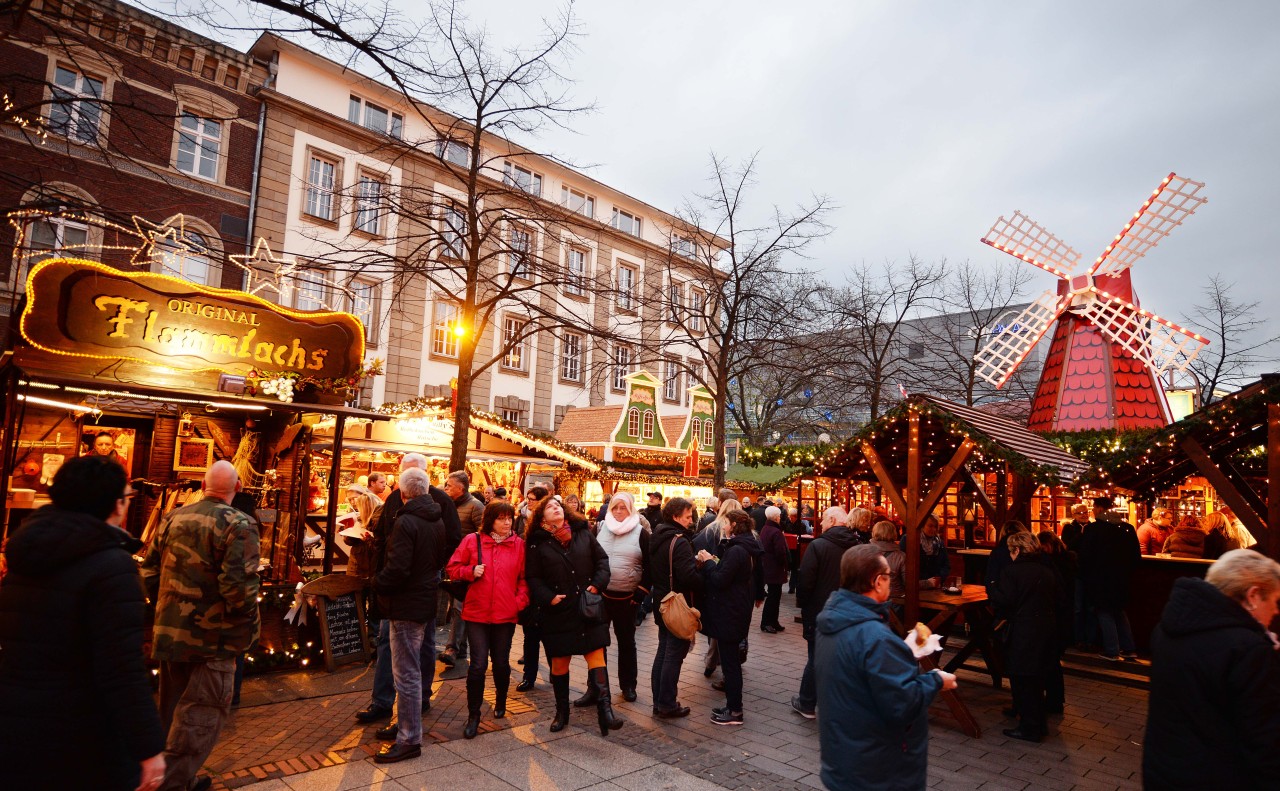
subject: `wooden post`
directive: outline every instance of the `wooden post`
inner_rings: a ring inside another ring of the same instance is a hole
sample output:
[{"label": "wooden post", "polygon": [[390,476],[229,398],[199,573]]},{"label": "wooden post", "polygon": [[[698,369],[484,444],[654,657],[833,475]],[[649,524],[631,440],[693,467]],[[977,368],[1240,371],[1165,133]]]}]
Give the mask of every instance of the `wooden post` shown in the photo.
[{"label": "wooden post", "polygon": [[920,562],[919,525],[922,515],[918,514],[921,497],[920,487],[924,461],[920,445],[920,414],[914,409],[909,409],[908,424],[907,484],[903,499],[907,508],[902,516],[906,530],[905,596],[904,623],[910,628],[919,620],[919,568]]},{"label": "wooden post", "polygon": [[1007,486],[1010,473],[1006,464],[1004,469],[997,474],[996,497],[996,509],[994,529],[998,539],[1000,529],[1009,518],[1009,511]]},{"label": "wooden post", "polygon": [[324,545],[323,572],[326,576],[332,573],[335,545],[337,508],[340,489],[339,484],[342,445],[345,429],[345,415],[336,415],[332,445],[332,458],[329,481]]},{"label": "wooden post", "polygon": [[1280,559],[1280,404],[1268,403],[1267,410],[1268,439],[1267,444],[1268,470],[1268,523],[1271,529],[1267,530],[1264,538],[1260,539],[1264,544],[1267,555],[1274,559]]}]

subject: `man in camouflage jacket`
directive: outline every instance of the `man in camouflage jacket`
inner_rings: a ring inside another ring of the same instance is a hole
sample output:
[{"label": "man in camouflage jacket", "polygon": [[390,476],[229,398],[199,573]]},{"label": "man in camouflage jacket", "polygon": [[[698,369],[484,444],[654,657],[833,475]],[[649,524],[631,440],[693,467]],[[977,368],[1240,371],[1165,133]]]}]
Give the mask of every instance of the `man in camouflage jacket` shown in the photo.
[{"label": "man in camouflage jacket", "polygon": [[229,462],[217,461],[205,475],[203,500],[171,512],[164,520],[142,566],[143,577],[156,608],[152,657],[160,663],[160,714],[168,736],[165,750],[167,769],[160,791],[187,791],[214,746],[230,710],[236,656],[248,650],[258,637],[259,539],[255,522],[229,504],[239,487],[237,472]]}]

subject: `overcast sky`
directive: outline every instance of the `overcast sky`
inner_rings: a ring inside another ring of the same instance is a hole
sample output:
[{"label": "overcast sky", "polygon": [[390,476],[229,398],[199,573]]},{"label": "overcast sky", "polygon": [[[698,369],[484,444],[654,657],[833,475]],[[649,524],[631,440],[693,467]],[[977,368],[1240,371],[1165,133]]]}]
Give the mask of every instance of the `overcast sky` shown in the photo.
[{"label": "overcast sky", "polygon": [[[1134,285],[1143,306],[1175,321],[1190,311],[1210,273],[1223,273],[1243,298],[1260,299],[1268,316],[1280,296],[1277,279],[1280,226],[1275,184],[1280,166],[1280,2],[1254,2],[872,2],[651,0],[641,4],[590,0],[576,5],[582,35],[570,66],[576,98],[597,103],[598,111],[575,121],[575,133],[552,130],[533,144],[590,167],[590,175],[660,208],[671,209],[704,184],[709,151],[736,160],[759,152],[756,206],[762,213],[825,193],[839,208],[829,217],[834,232],[811,249],[812,265],[837,282],[850,264],[907,258],[970,260],[987,267],[1030,267],[978,243],[997,216],[1021,209],[1092,260],[1169,171],[1204,183],[1209,202],[1134,268]],[[467,8],[499,41],[519,42],[562,5],[554,0],[473,0]],[[1055,285],[1053,275],[1037,273],[1031,296]],[[417,3],[399,0],[410,16]]]},{"label": "overcast sky", "polygon": [[[547,134],[544,145],[579,162],[598,163],[591,174],[660,208],[673,208],[702,182],[710,150],[735,159],[760,151],[758,205],[799,202],[813,193],[828,194],[840,208],[830,217],[835,232],[812,249],[814,264],[835,280],[852,262],[944,258],[1004,267],[1029,267],[978,243],[997,216],[1021,209],[1092,260],[1170,170],[1204,183],[1209,202],[1134,268],[1134,286],[1144,306],[1174,320],[1190,309],[1209,273],[1223,272],[1245,296],[1262,300],[1269,314],[1279,298],[1280,217],[1275,183],[1280,169],[1280,2],[810,2],[806,0],[722,3],[657,0],[647,3],[579,2],[583,35],[572,64],[578,97],[595,100],[600,110],[576,123],[578,134]],[[559,6],[550,0],[486,0],[469,6],[500,37],[516,37]],[[1054,286],[1054,276],[1041,272],[1033,284],[1037,292]]]}]

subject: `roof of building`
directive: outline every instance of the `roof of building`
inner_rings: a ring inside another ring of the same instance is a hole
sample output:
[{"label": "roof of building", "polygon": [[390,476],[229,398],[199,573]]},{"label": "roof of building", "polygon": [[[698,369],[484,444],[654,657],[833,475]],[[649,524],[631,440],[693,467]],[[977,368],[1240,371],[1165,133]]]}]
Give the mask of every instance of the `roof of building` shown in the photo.
[{"label": "roof of building", "polygon": [[670,447],[676,447],[680,440],[687,419],[687,415],[667,415],[660,417],[664,434]]},{"label": "roof of building", "polygon": [[576,407],[566,411],[555,434],[557,440],[578,445],[601,444],[609,442],[613,431],[617,425],[623,406],[618,404],[590,407]]}]

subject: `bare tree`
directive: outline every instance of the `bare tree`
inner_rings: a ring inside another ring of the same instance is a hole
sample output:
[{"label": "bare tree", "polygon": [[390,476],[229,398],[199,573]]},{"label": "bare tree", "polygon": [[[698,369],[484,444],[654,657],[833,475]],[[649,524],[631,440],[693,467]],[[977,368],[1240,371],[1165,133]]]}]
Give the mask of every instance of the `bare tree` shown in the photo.
[{"label": "bare tree", "polygon": [[[687,200],[681,214],[689,229],[702,229],[694,257],[679,262],[680,271],[690,272],[709,289],[704,300],[689,305],[676,291],[662,300],[672,328],[668,340],[686,343],[700,362],[691,374],[712,393],[715,403],[714,461],[716,486],[724,482],[726,425],[732,380],[746,381],[755,366],[770,365],[779,367],[778,377],[786,377],[790,358],[786,352],[787,339],[796,334],[805,315],[807,287],[791,264],[816,239],[830,232],[824,220],[832,205],[825,196],[816,196],[790,210],[774,206],[765,219],[758,219],[749,206],[756,165],[754,156],[734,167],[712,153],[710,163],[710,189]],[[669,271],[675,272],[675,256],[668,258]]]},{"label": "bare tree", "polygon": [[997,391],[977,376],[978,366],[974,357],[990,339],[990,333],[998,322],[1024,294],[1024,288],[1031,279],[1030,270],[1002,268],[981,268],[967,261],[957,265],[946,265],[947,273],[941,283],[939,305],[944,312],[936,316],[923,318],[904,333],[907,343],[923,353],[902,373],[909,389],[935,394],[947,399],[972,406],[982,400],[989,400],[1001,392],[1001,399],[1028,398],[1036,383],[1027,376],[1014,376],[1003,391]]},{"label": "bare tree", "polygon": [[829,312],[841,317],[840,343],[850,363],[849,386],[860,394],[869,419],[875,420],[888,399],[887,389],[906,386],[914,363],[901,347],[907,322],[939,304],[939,287],[946,273],[945,261],[930,265],[911,255],[904,267],[889,262],[877,269],[865,264],[854,269],[844,286],[826,291]]},{"label": "bare tree", "polygon": [[1212,340],[1191,364],[1190,369],[1196,376],[1202,405],[1216,401],[1218,391],[1225,388],[1237,389],[1262,373],[1262,367],[1274,365],[1279,358],[1274,351],[1280,334],[1270,334],[1267,319],[1258,313],[1261,301],[1245,302],[1233,294],[1235,284],[1226,282],[1221,275],[1213,275],[1202,289],[1200,301],[1193,306],[1193,311],[1182,318],[1189,324],[1201,328]]}]

